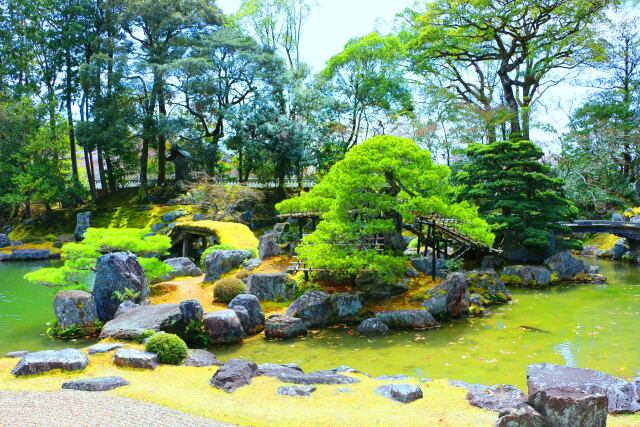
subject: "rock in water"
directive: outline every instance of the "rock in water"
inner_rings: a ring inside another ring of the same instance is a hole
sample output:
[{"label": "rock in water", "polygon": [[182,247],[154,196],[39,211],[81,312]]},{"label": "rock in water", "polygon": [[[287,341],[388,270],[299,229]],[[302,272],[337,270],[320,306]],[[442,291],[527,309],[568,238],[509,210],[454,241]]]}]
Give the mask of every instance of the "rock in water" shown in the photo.
[{"label": "rock in water", "polygon": [[149,296],[149,286],[143,270],[138,261],[136,256],[130,252],[122,252],[118,253],[111,253],[100,257],[97,262],[93,292],[95,299],[98,316],[101,321],[106,322],[113,319],[120,303],[113,296],[114,291],[124,292],[127,288],[134,292],[141,292],[135,302],[141,302],[147,300]]},{"label": "rock in water", "polygon": [[383,299],[402,294],[408,290],[408,286],[405,282],[395,283],[389,283],[384,277],[377,273],[367,270],[363,270],[355,277],[355,288],[359,293],[360,291],[365,299]]},{"label": "rock in water", "polygon": [[107,391],[128,385],[130,383],[121,377],[103,377],[99,378],[94,378],[74,380],[63,383],[62,388],[63,389],[86,391],[95,392]]},{"label": "rock in water", "polygon": [[173,333],[181,332],[184,326],[182,319],[182,313],[178,304],[158,304],[160,305],[143,306],[131,309],[126,311],[104,325],[99,338],[111,338],[129,340],[137,339],[141,334],[147,330],[161,331]]},{"label": "rock in water", "polygon": [[93,327],[98,318],[95,301],[92,294],[84,291],[61,291],[56,294],[54,301],[54,310],[58,326],[62,329],[66,329],[72,326],[77,326],[81,328],[89,327]]},{"label": "rock in water", "polygon": [[538,391],[529,397],[529,404],[543,416],[547,425],[557,427],[572,427],[576,426],[605,427],[607,420],[607,396],[600,394],[589,394],[575,389],[565,388],[552,388]]},{"label": "rock in water", "polygon": [[545,422],[544,417],[527,404],[522,404],[516,407],[507,409],[499,413],[499,418],[494,425],[494,427],[545,427]]},{"label": "rock in water", "polygon": [[292,363],[284,365],[285,364],[279,364],[265,363],[258,366],[259,370],[258,375],[262,375],[272,377],[276,377],[282,374],[292,374],[303,373],[302,369],[297,365]]},{"label": "rock in water", "polygon": [[182,363],[183,366],[200,367],[217,366],[221,366],[222,364],[213,354],[205,350],[197,349],[190,349],[187,357]]},{"label": "rock in water", "polygon": [[220,369],[215,373],[210,381],[210,385],[217,388],[225,391],[231,393],[243,386],[245,386],[251,383],[252,378],[258,374],[258,367],[254,362],[242,359],[231,359],[220,367]]},{"label": "rock in water", "polygon": [[473,270],[465,274],[465,279],[467,280],[469,293],[477,293],[483,296],[484,299],[494,304],[500,304],[511,300],[511,294],[498,274],[493,270],[487,269],[489,270]]},{"label": "rock in water", "polygon": [[387,398],[406,404],[423,398],[422,390],[418,386],[409,384],[386,384],[388,385],[383,385],[376,388],[377,393]]},{"label": "rock in water", "polygon": [[422,305],[434,316],[439,318],[458,317],[463,317],[467,316],[469,309],[469,292],[467,291],[468,285],[464,273],[453,273],[448,276],[446,281],[439,285],[429,291],[430,297]]},{"label": "rock in water", "polygon": [[530,397],[540,390],[555,388],[573,389],[588,394],[601,394],[608,397],[608,411],[611,413],[640,411],[640,403],[638,403],[639,389],[635,383],[611,376],[599,371],[564,366],[544,363],[546,364],[535,364],[527,366],[527,376],[528,392]]},{"label": "rock in water", "polygon": [[264,260],[270,257],[279,256],[285,253],[279,245],[277,240],[277,236],[272,232],[268,232],[261,236],[259,240],[259,257]]},{"label": "rock in water", "polygon": [[44,373],[52,370],[59,369],[66,371],[73,371],[84,370],[88,364],[88,358],[78,350],[74,349],[66,349],[62,350],[49,350],[32,353],[23,356],[18,364],[11,372],[15,376],[30,375]]},{"label": "rock in water", "polygon": [[439,327],[439,325],[431,314],[426,310],[399,310],[393,311],[380,312],[376,314],[376,317],[384,322],[391,330],[424,330]]},{"label": "rock in water", "polygon": [[172,273],[170,273],[170,278],[179,277],[184,277],[189,276],[196,277],[202,275],[202,272],[192,260],[186,257],[178,257],[176,258],[171,258],[164,261],[165,264],[169,265],[172,269]]},{"label": "rock in water", "polygon": [[283,396],[294,396],[307,397],[312,396],[310,395],[318,389],[312,386],[280,386],[277,390],[277,394]]},{"label": "rock in water", "polygon": [[557,280],[561,281],[574,279],[579,273],[586,273],[588,268],[584,261],[574,258],[569,250],[568,251],[560,252],[553,256],[545,260],[544,264],[557,276]]},{"label": "rock in water", "polygon": [[551,271],[543,266],[520,265],[506,266],[502,271],[501,276],[509,285],[516,285],[536,287],[544,287],[549,285],[551,281]]},{"label": "rock in water", "polygon": [[363,304],[359,294],[343,293],[335,293],[331,295],[330,303],[332,310],[332,318],[334,322],[342,323],[343,322],[352,322],[360,320],[360,313],[363,308]]},{"label": "rock in water", "polygon": [[158,364],[158,359],[157,354],[133,349],[118,349],[114,356],[114,364],[117,366],[122,367],[144,369],[150,369],[152,370],[156,368]]},{"label": "rock in water", "polygon": [[242,250],[216,250],[209,254],[204,260],[205,274],[205,282],[213,282],[219,279],[223,273],[225,273],[239,267],[243,262],[245,260],[251,257],[251,252]]},{"label": "rock in water", "polygon": [[84,234],[89,227],[91,227],[92,217],[92,212],[88,211],[86,212],[79,212],[76,217],[76,225],[74,235],[75,240],[78,242],[84,240]]},{"label": "rock in water", "polygon": [[111,343],[99,343],[89,347],[88,352],[89,355],[93,355],[97,354],[106,353],[123,347],[122,346],[121,344]]},{"label": "rock in water", "polygon": [[274,274],[254,274],[247,277],[244,281],[247,286],[247,293],[254,295],[261,301],[288,301],[294,299],[297,287],[296,283],[290,275],[283,273],[278,273]]},{"label": "rock in water", "polygon": [[389,328],[383,320],[376,318],[371,318],[363,320],[358,326],[358,331],[360,335],[385,335],[391,332]]},{"label": "rock in water", "polygon": [[240,320],[235,311],[230,309],[228,309],[205,314],[203,320],[209,339],[209,344],[217,344],[236,343],[241,342],[246,335],[244,331]]},{"label": "rock in water", "polygon": [[268,339],[291,339],[303,335],[307,333],[307,329],[302,319],[284,315],[272,315],[267,320],[265,324],[265,337]]},{"label": "rock in water", "polygon": [[287,316],[299,318],[303,320],[307,328],[317,327],[321,327],[328,324],[332,313],[329,294],[321,291],[310,291],[301,296],[289,306],[286,312]]},{"label": "rock in water", "polygon": [[229,303],[228,308],[236,312],[236,314],[240,320],[245,334],[250,335],[258,333],[264,329],[265,319],[263,311],[257,296],[246,294],[242,294],[237,296]]}]

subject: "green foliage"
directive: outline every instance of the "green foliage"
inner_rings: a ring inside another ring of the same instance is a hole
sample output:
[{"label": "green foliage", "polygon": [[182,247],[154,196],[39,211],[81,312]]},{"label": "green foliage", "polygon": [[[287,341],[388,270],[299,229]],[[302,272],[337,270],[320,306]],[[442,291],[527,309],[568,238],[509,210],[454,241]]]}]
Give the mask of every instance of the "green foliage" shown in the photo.
[{"label": "green foliage", "polygon": [[136,301],[140,297],[141,293],[140,291],[134,291],[129,288],[125,288],[124,291],[119,291],[117,290],[113,292],[112,297],[114,299],[121,303],[128,301]]},{"label": "green foliage", "polygon": [[494,238],[487,223],[480,218],[476,207],[467,202],[453,203],[451,197],[453,189],[449,182],[450,170],[445,166],[433,164],[429,151],[421,149],[410,139],[387,136],[378,136],[368,140],[349,151],[343,160],[334,165],[326,176],[309,192],[297,198],[283,201],[275,207],[281,212],[312,211],[322,213],[322,220],[314,232],[304,238],[302,245],[297,248],[299,256],[309,266],[331,270],[351,277],[362,270],[368,270],[390,279],[401,276],[405,270],[405,262],[402,251],[387,249],[383,254],[371,249],[361,249],[360,244],[367,236],[401,234],[402,222],[411,222],[417,214],[429,215],[434,214],[462,220],[456,227],[471,237],[490,245]]},{"label": "green foliage", "polygon": [[172,268],[157,258],[151,258],[139,257],[138,261],[143,269],[145,276],[150,283],[156,283],[167,279],[168,275],[172,272]]},{"label": "green foliage", "polygon": [[160,363],[178,365],[188,356],[188,348],[185,342],[177,335],[164,333],[157,333],[149,338],[145,346],[145,351],[158,354],[158,359]]},{"label": "green foliage", "polygon": [[241,280],[234,277],[229,277],[218,280],[214,285],[213,290],[213,296],[215,301],[227,303],[237,296],[246,292],[246,286]]},{"label": "green foliage", "polygon": [[65,339],[72,339],[92,337],[98,336],[104,324],[99,320],[96,320],[93,325],[85,327],[81,327],[77,325],[72,325],[67,328],[61,329],[57,321],[47,323],[48,327],[46,331],[47,336],[54,338]]},{"label": "green foliage", "polygon": [[144,331],[137,337],[136,342],[140,343],[144,343],[145,340],[157,334],[157,332],[156,331],[152,329],[149,329]]},{"label": "green foliage", "polygon": [[499,242],[516,242],[535,254],[543,256],[548,250],[552,233],[569,233],[567,227],[561,226],[559,222],[574,219],[578,211],[570,201],[563,197],[563,181],[552,176],[550,167],[542,162],[542,150],[531,142],[523,141],[502,141],[486,145],[475,144],[470,146],[467,151],[469,162],[457,176],[462,185],[458,196],[462,198],[474,201],[492,226]]},{"label": "green foliage", "polygon": [[203,348],[207,346],[209,342],[208,334],[206,330],[205,326],[203,322],[199,320],[193,319],[188,324],[185,328],[184,334],[185,340],[188,344],[197,346]]},{"label": "green foliage", "polygon": [[443,269],[447,272],[452,272],[459,271],[462,269],[463,265],[463,260],[461,259],[448,259],[443,262]]}]

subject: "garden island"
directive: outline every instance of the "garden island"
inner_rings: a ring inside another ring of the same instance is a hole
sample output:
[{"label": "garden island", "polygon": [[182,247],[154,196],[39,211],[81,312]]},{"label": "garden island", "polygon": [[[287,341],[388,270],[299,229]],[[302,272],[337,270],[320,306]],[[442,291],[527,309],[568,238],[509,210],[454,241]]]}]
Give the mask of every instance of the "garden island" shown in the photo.
[{"label": "garden island", "polygon": [[[640,184],[640,13],[635,2],[583,0],[472,0],[313,2],[302,0],[11,0],[0,5],[0,425],[309,425],[422,425],[519,427],[640,426]],[[389,20],[368,34],[321,19],[326,15],[374,26],[367,16]],[[322,58],[336,38],[341,48]]]}]

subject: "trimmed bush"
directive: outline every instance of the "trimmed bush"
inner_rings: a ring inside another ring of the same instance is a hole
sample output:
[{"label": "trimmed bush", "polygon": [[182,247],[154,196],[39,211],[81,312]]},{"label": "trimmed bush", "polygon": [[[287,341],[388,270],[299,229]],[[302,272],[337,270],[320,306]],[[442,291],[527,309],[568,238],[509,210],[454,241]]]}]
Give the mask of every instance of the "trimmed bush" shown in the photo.
[{"label": "trimmed bush", "polygon": [[160,363],[179,365],[188,355],[188,349],[186,343],[179,337],[173,334],[157,333],[149,338],[145,346],[145,351],[157,354]]},{"label": "trimmed bush", "polygon": [[237,296],[246,292],[246,287],[244,283],[239,279],[234,277],[230,277],[221,279],[215,283],[213,290],[213,294],[215,301],[227,303]]}]

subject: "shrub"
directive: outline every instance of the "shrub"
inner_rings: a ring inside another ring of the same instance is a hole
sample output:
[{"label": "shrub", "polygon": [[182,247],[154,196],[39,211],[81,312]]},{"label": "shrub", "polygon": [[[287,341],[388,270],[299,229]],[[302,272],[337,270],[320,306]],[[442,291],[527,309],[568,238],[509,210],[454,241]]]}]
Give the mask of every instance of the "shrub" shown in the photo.
[{"label": "shrub", "polygon": [[156,331],[152,329],[148,329],[148,330],[143,331],[137,339],[136,337],[136,341],[139,343],[143,343],[146,339],[151,337],[155,335],[156,333]]},{"label": "shrub", "polygon": [[125,288],[124,291],[113,291],[112,298],[121,303],[128,301],[136,301],[140,297],[141,293],[140,291],[134,291],[129,288]]},{"label": "shrub", "polygon": [[160,260],[156,258],[147,258],[139,257],[138,261],[143,269],[144,272],[147,279],[150,283],[155,283],[167,279],[169,274],[172,272],[172,268]]},{"label": "shrub", "polygon": [[221,279],[215,283],[213,290],[213,296],[216,301],[228,303],[236,296],[245,293],[246,289],[245,284],[241,280],[234,277],[230,277]]},{"label": "shrub", "polygon": [[194,345],[200,347],[207,347],[209,340],[208,335],[204,324],[201,320],[192,319],[186,327],[184,333],[185,341],[191,345]]},{"label": "shrub", "polygon": [[160,363],[179,365],[188,355],[188,349],[186,344],[179,336],[172,334],[158,333],[150,337],[145,346],[145,350],[148,352],[156,353]]}]

